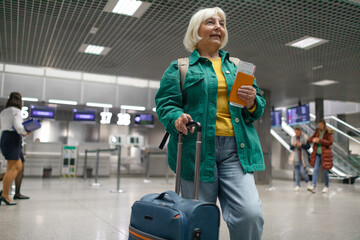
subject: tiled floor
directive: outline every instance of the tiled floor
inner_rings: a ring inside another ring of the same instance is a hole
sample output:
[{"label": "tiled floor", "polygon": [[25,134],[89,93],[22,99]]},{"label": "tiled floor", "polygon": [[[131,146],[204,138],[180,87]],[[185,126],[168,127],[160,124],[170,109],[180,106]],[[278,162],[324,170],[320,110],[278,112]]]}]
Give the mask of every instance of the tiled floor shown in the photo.
[{"label": "tiled floor", "polygon": [[[159,192],[173,188],[174,179],[170,179],[167,185],[163,178],[153,179],[151,183],[144,183],[142,178],[121,178],[121,188],[127,191],[123,193],[109,193],[116,188],[116,178],[99,178],[100,187],[93,187],[89,185],[93,180],[83,181],[79,179],[39,179],[25,178],[23,184],[23,193],[31,196],[30,200],[17,201],[18,206],[0,206],[0,240],[25,239],[34,239],[38,240],[47,239],[104,239],[108,240],[117,239],[123,240],[127,238],[127,233],[131,204],[146,193]],[[348,185],[331,183],[330,192],[326,194],[321,193],[322,186],[318,187],[318,193],[313,194],[303,189],[297,193],[293,191],[293,182],[276,180],[272,182],[275,189],[270,191],[263,185],[258,186],[263,205],[263,213],[265,221],[263,239],[275,240],[284,239],[298,240],[296,239],[325,239],[360,240],[360,184]],[[221,222],[220,239],[224,240],[229,239],[226,224]]]}]

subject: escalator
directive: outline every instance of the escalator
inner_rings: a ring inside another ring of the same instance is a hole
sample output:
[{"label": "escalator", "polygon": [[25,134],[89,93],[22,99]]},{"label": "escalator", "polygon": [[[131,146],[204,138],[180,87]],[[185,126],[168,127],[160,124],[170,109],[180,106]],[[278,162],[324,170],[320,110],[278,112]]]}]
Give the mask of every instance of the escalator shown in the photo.
[{"label": "escalator", "polygon": [[[330,171],[330,178],[342,180],[345,183],[353,183],[356,178],[360,175],[360,130],[333,116],[324,118],[328,127],[334,130],[334,142],[332,146],[333,158],[333,167]],[[281,127],[275,127],[271,129],[271,133],[290,153],[290,147],[289,145],[291,136],[295,135],[293,128],[282,121]],[[316,126],[314,115],[310,114],[311,118],[311,122],[308,124],[304,124],[298,125],[303,129],[301,130],[310,137],[314,133]],[[312,153],[312,148],[307,152]]]}]

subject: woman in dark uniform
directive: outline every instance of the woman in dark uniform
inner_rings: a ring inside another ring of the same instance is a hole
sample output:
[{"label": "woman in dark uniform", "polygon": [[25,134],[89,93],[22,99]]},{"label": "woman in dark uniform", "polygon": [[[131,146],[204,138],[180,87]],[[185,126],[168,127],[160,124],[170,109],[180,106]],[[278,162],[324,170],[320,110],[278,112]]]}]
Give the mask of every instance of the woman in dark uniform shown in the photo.
[{"label": "woman in dark uniform", "polygon": [[22,124],[23,120],[21,116],[22,102],[21,98],[21,94],[16,92],[12,92],[7,102],[4,110],[0,114],[0,121],[2,133],[1,140],[1,151],[4,157],[7,161],[7,169],[3,181],[3,189],[2,193],[0,197],[0,206],[3,201],[7,205],[16,205],[16,203],[11,202],[9,196],[9,190],[12,182],[18,174],[22,169],[21,155],[22,145],[22,136],[26,136],[30,134],[30,132],[26,132]]}]

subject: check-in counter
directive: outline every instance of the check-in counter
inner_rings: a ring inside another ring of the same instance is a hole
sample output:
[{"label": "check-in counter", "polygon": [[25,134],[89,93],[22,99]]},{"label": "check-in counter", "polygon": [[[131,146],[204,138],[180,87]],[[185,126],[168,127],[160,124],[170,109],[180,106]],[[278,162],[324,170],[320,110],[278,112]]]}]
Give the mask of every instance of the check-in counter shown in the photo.
[{"label": "check-in counter", "polygon": [[[83,176],[84,172],[85,152],[85,150],[109,149],[110,149],[110,144],[106,143],[86,142],[84,143],[80,143],[78,146],[78,158],[76,174],[78,176]],[[99,169],[98,171],[99,177],[109,177],[110,175],[110,159],[111,153],[109,152],[100,152],[99,157]],[[92,170],[92,175],[94,176],[95,175],[96,165],[96,152],[89,152],[91,153],[87,153],[87,169],[91,168]]]},{"label": "check-in counter", "polygon": [[142,161],[142,156],[141,151],[142,153],[142,148],[137,146],[129,145],[125,146],[122,146],[122,153],[124,153],[124,155],[122,154],[121,162],[121,166],[122,172],[125,168],[124,174],[145,174],[145,169],[144,165]]},{"label": "check-in counter", "polygon": [[149,160],[148,165],[148,170],[147,175],[148,177],[155,176],[167,176],[167,174],[172,175],[173,175],[172,172],[168,166],[168,162],[167,151],[166,149],[160,149],[156,146],[152,146],[147,148],[148,160]]},{"label": "check-in counter", "polygon": [[51,169],[51,176],[56,177],[60,176],[61,168],[61,164],[62,150],[63,144],[60,142],[52,142],[48,143],[38,142],[30,142],[26,144],[25,158],[24,169],[24,176],[29,177],[42,177],[45,169]]}]

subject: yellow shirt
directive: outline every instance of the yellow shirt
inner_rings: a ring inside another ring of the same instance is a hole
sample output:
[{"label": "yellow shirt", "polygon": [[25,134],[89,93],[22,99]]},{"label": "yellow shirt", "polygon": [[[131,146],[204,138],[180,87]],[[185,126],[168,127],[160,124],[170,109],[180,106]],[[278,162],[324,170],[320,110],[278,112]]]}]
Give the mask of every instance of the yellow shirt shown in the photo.
[{"label": "yellow shirt", "polygon": [[221,64],[221,58],[217,58],[219,59],[210,59],[213,65],[214,70],[216,74],[218,80],[218,84],[217,107],[217,111],[216,116],[217,114],[216,123],[216,130],[215,135],[218,136],[234,136],[234,132],[231,120],[231,116],[230,114],[228,102],[227,85],[224,74],[223,75]]}]

